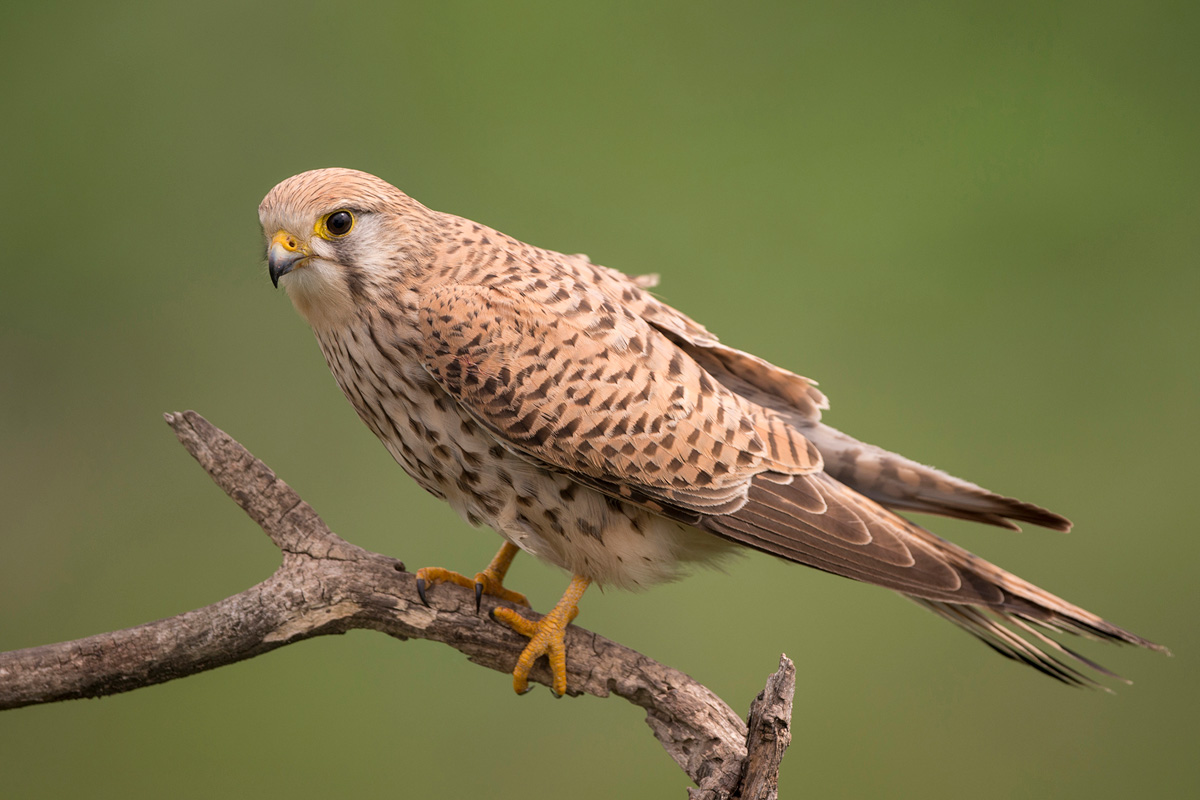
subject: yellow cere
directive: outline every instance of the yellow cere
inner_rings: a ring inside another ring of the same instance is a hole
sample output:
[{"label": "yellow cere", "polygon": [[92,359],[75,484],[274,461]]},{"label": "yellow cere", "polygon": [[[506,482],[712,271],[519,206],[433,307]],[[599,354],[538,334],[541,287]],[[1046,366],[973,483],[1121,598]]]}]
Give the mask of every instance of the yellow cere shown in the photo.
[{"label": "yellow cere", "polygon": [[278,244],[290,252],[295,252],[300,249],[300,245],[297,239],[285,230],[280,230],[273,236],[270,247]]}]

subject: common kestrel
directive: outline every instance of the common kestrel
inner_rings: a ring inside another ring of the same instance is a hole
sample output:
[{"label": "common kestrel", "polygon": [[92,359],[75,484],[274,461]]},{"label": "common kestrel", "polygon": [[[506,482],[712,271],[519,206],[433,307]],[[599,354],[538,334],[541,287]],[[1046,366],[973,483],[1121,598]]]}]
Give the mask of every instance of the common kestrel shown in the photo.
[{"label": "common kestrel", "polygon": [[977,636],[994,649],[1069,684],[1093,683],[1077,665],[1103,670],[1045,635],[1049,630],[1164,649],[1004,571],[898,515],[895,511],[925,512],[1012,528],[1020,521],[1066,531],[1070,521],[1037,506],[1000,495],[848,436],[820,421],[828,401],[812,381],[724,344],[700,325],[646,291],[647,282],[589,262],[588,258],[535,248],[479,223],[428,209],[378,177],[348,169],[321,169],[291,177],[273,188],[259,207],[271,279],[283,287],[312,328],[335,379],[359,415],[408,474],[474,525],[487,524],[506,541],[490,566],[472,578],[432,567],[418,571],[420,589],[447,580],[524,605],[525,597],[501,586],[512,558],[521,549],[574,575],[560,603],[536,624],[503,606],[494,615],[530,639],[514,670],[514,688],[523,693],[533,662],[548,654],[556,695],[566,692],[564,632],[590,582],[632,589],[675,578],[685,564],[711,562],[739,544],[835,574],[894,589]]}]

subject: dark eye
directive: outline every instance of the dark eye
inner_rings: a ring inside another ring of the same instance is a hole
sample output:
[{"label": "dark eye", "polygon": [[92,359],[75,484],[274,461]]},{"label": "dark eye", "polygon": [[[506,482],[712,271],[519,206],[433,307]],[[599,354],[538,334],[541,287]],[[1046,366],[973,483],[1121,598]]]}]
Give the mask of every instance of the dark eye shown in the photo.
[{"label": "dark eye", "polygon": [[348,211],[342,210],[334,213],[329,216],[326,221],[325,226],[327,230],[332,236],[339,237],[344,236],[350,232],[354,223],[354,216]]}]

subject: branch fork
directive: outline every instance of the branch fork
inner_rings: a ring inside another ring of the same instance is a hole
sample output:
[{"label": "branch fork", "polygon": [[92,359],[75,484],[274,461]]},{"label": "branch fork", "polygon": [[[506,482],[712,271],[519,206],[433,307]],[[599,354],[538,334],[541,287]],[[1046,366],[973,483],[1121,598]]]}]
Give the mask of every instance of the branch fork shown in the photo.
[{"label": "branch fork", "polygon": [[[361,628],[377,630],[399,639],[418,638],[442,642],[464,653],[474,663],[509,674],[526,642],[520,635],[489,620],[491,610],[506,603],[485,595],[479,614],[471,591],[444,583],[428,594],[432,607],[421,604],[415,578],[399,560],[360,548],[338,537],[291,488],[236,441],[192,410],[164,415],[180,441],[219,486],[263,529],[284,556],[280,568],[266,581],[209,606],[155,622],[73,641],[0,653],[0,710],[70,699],[105,696],[157,684],[249,658],[303,639]],[[776,798],[779,763],[789,742],[795,668],[786,655],[752,706],[748,724],[710,690],[683,673],[573,624],[567,631],[569,694],[616,695],[645,709],[651,732],[697,786],[689,791],[692,800]],[[529,679],[549,686],[552,678],[544,662],[537,664]]]}]

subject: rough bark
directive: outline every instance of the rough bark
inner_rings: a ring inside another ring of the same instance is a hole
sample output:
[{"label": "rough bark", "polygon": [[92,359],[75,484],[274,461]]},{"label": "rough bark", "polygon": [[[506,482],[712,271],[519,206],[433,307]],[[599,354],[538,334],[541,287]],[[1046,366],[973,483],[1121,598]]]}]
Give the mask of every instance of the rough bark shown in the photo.
[{"label": "rough bark", "polygon": [[738,796],[741,800],[775,800],[778,796],[778,772],[781,761],[791,740],[790,726],[795,686],[795,666],[786,655],[781,655],[778,671],[769,677],[765,687],[752,704],[748,721],[748,752]]},{"label": "rough bark", "polygon": [[[241,445],[193,411],[165,415],[178,438],[215,481],[262,528],[283,553],[282,566],[266,581],[210,606],[121,631],[0,654],[0,710],[62,700],[109,695],[159,683],[239,661],[303,639],[360,628],[379,630],[398,639],[419,638],[442,642],[466,654],[472,662],[509,673],[526,641],[487,615],[499,602],[486,596],[479,614],[471,591],[441,583],[427,592],[432,608],[420,603],[414,577],[399,560],[359,548],[335,535],[308,504]],[[645,709],[652,733],[698,787],[690,791],[693,799],[774,798],[779,763],[788,742],[795,667],[785,656],[751,711],[749,727],[713,692],[679,671],[577,626],[568,628],[568,694],[617,695]],[[551,684],[544,660],[534,670],[530,680]]]}]

